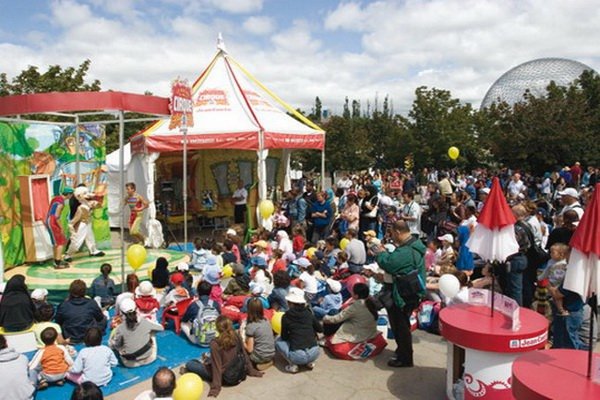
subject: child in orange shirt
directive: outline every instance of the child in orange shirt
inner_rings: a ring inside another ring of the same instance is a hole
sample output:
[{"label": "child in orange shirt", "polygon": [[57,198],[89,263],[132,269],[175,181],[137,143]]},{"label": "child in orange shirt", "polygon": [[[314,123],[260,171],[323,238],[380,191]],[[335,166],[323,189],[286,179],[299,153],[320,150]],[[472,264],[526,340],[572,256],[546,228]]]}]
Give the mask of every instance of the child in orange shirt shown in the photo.
[{"label": "child in orange shirt", "polygon": [[59,334],[54,328],[48,327],[42,331],[40,337],[45,346],[43,349],[38,350],[29,364],[29,370],[37,372],[38,378],[38,391],[48,387],[49,383],[55,383],[62,386],[64,383],[65,376],[73,362],[68,350],[64,346],[55,344]]}]

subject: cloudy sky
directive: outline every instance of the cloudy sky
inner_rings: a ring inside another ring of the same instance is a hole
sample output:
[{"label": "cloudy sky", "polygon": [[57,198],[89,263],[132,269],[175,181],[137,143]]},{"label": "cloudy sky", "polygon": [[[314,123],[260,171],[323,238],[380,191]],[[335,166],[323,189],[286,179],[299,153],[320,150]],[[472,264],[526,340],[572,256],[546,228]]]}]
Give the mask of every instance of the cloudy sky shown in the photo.
[{"label": "cloudy sky", "polygon": [[396,112],[406,113],[412,101],[415,88],[422,85],[450,90],[454,96],[478,106],[490,85],[505,71],[525,61],[543,57],[562,57],[578,60],[600,71],[600,8],[595,0],[393,0],[371,1],[299,0],[0,0],[0,71],[13,77],[31,64],[45,70],[48,65],[77,66],[88,57],[92,62],[90,76],[101,80],[103,89],[139,92],[150,91],[159,95],[168,95],[171,80],[177,76],[194,80],[214,55],[217,34],[221,31],[230,54],[268,87],[293,106],[309,111],[317,95],[326,107],[339,114],[345,97],[365,101],[390,94]]}]

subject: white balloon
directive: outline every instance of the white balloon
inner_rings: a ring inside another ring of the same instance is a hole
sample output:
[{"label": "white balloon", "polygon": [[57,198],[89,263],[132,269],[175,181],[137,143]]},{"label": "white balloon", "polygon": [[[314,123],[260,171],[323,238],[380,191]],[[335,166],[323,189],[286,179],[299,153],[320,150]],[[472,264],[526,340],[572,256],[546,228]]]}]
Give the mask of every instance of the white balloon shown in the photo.
[{"label": "white balloon", "polygon": [[460,290],[460,283],[456,276],[449,274],[445,274],[440,277],[439,282],[439,288],[441,293],[448,298],[452,298],[457,295]]}]

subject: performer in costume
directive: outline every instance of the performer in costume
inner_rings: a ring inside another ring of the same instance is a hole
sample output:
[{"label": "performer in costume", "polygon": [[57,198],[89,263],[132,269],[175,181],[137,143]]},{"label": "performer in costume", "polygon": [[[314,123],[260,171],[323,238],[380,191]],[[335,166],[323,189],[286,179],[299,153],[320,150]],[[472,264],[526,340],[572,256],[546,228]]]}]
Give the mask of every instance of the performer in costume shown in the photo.
[{"label": "performer in costume", "polygon": [[141,225],[143,217],[143,210],[147,209],[149,204],[146,199],[136,192],[136,185],[132,181],[126,184],[127,197],[125,199],[125,204],[130,207],[129,230],[129,234],[138,243],[145,244],[145,238],[141,232]]},{"label": "performer in costume", "polygon": [[80,204],[74,216],[71,220],[69,226],[71,233],[71,241],[66,253],[66,259],[70,260],[72,256],[79,250],[84,242],[86,245],[91,256],[102,257],[105,253],[97,249],[94,234],[92,229],[91,216],[92,209],[99,206],[98,202],[89,199],[93,196],[85,186],[75,188],[74,195]]},{"label": "performer in costume", "polygon": [[68,268],[69,264],[63,258],[63,248],[68,243],[61,224],[60,219],[64,206],[66,200],[70,199],[73,195],[73,189],[69,187],[65,187],[60,195],[55,196],[50,203],[46,219],[46,224],[51,240],[53,246],[54,266],[57,269]]}]

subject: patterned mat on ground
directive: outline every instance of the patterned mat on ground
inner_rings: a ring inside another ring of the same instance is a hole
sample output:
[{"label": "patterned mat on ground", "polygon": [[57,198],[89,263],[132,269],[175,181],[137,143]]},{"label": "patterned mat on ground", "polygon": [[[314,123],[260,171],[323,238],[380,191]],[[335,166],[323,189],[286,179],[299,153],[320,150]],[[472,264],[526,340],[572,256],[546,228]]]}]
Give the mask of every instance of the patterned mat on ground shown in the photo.
[{"label": "patterned mat on ground", "polygon": [[[186,339],[184,335],[178,336],[170,329],[156,334],[158,346],[158,358],[152,363],[148,365],[134,368],[126,368],[120,365],[113,369],[113,377],[111,381],[108,385],[101,388],[105,396],[118,392],[136,384],[151,378],[154,373],[159,367],[164,366],[174,368],[184,363],[192,358],[199,358],[202,353],[208,351],[208,349],[193,345]],[[62,386],[52,386],[37,393],[36,400],[45,400],[68,399],[70,397],[75,385],[69,382]],[[108,344],[109,330],[104,337],[103,344]],[[83,346],[79,345],[75,347],[79,351]],[[28,353],[30,359],[34,353]]]},{"label": "patterned mat on ground", "polygon": [[[117,285],[121,283],[121,272],[120,268],[121,258],[121,253],[119,249],[107,250],[105,257],[93,257],[80,253],[74,257],[70,268],[57,270],[53,268],[51,261],[39,264],[21,266],[10,269],[5,274],[6,281],[15,274],[22,274],[26,276],[26,282],[30,290],[37,288],[62,291],[67,290],[71,282],[75,279],[83,279],[88,286],[100,273],[99,269],[102,263],[109,263],[114,267],[111,277]],[[174,269],[176,264],[189,258],[187,254],[178,251],[163,249],[148,249],[146,262],[135,272],[141,280],[147,278],[149,266],[154,266],[157,257],[165,257],[169,263],[170,269]],[[134,271],[125,260],[125,275]]]}]

